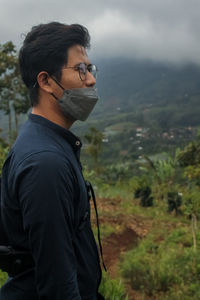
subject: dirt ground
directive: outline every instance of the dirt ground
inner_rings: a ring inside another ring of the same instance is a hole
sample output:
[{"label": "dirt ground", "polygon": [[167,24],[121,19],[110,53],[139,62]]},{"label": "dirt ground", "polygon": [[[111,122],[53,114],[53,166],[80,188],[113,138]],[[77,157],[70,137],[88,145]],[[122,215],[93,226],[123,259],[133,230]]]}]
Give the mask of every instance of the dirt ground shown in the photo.
[{"label": "dirt ground", "polygon": [[[105,223],[111,225],[116,228],[115,232],[110,235],[102,240],[102,244],[104,260],[110,276],[112,278],[116,277],[119,271],[119,267],[120,257],[123,253],[128,251],[132,249],[137,246],[138,240],[145,237],[150,230],[152,226],[151,220],[144,220],[137,216],[120,214],[121,211],[120,206],[121,199],[97,199],[97,203],[99,215],[99,220],[100,226]],[[128,283],[125,284],[128,295],[130,300],[142,300],[141,296],[135,290],[134,292]],[[92,208],[92,221],[93,225],[96,223],[95,214]]]}]

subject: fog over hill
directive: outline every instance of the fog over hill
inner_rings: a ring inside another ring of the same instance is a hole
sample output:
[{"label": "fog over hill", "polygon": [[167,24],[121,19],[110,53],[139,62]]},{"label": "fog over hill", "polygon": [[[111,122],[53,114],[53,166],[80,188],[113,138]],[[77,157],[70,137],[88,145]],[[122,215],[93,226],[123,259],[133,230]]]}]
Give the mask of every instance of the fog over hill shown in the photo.
[{"label": "fog over hill", "polygon": [[119,106],[123,110],[128,111],[138,105],[145,104],[166,104],[175,103],[180,104],[180,101],[187,102],[194,96],[199,96],[200,101],[200,67],[193,64],[175,66],[175,65],[157,63],[145,60],[137,61],[129,60],[120,58],[116,59],[100,60],[96,62],[99,68],[99,72],[98,76],[97,85],[101,99],[99,103],[99,108],[112,111],[116,110]]},{"label": "fog over hill", "polygon": [[[196,126],[200,124],[199,118],[200,110],[200,67],[193,64],[175,66],[175,65],[157,63],[149,60],[132,60],[121,58],[115,58],[111,59],[103,59],[94,61],[97,65],[99,69],[98,75],[97,86],[100,97],[100,99],[92,114],[88,120],[104,119],[108,115],[115,115],[124,112],[129,113],[141,112],[148,107],[148,118],[158,120],[167,126],[187,126],[192,125]],[[5,128],[7,125],[7,117],[1,115],[1,121],[0,128]],[[88,122],[84,123],[80,122],[78,127],[86,127]],[[134,114],[132,120],[134,123]]]}]

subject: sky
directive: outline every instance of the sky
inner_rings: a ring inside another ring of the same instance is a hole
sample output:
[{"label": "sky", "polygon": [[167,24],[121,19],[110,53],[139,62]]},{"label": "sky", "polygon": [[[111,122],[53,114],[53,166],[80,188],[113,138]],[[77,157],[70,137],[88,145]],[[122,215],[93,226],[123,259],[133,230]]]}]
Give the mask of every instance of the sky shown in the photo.
[{"label": "sky", "polygon": [[91,46],[90,55],[97,58],[125,57],[129,59],[151,59],[151,60],[177,64],[194,63],[200,65],[200,0],[69,0],[15,0],[11,1],[5,0],[0,0],[0,44],[10,40],[19,48],[22,45],[24,37],[29,30],[35,25],[52,21],[58,21],[68,24],[77,23],[82,24],[88,28],[91,36]]}]

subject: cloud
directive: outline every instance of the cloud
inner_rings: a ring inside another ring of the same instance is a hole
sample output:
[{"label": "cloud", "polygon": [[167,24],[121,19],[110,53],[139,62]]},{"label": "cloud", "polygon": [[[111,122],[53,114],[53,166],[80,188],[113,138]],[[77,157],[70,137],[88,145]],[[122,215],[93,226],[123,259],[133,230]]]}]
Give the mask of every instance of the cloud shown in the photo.
[{"label": "cloud", "polygon": [[0,0],[1,9],[0,12],[0,24],[1,28],[0,39],[0,43],[11,40],[20,47],[22,40],[21,33],[27,33],[33,25],[54,20],[66,23],[80,23],[86,25],[91,33],[92,41],[92,48],[91,55],[98,57],[115,57],[124,56],[128,58],[139,59],[149,59],[174,63],[191,62],[200,64],[200,41],[199,37],[200,27],[200,0],[194,0],[100,0],[96,1],[90,0],[83,1],[79,0],[68,1],[64,0],[42,0],[38,2],[31,0],[17,0],[12,2],[4,0]]},{"label": "cloud", "polygon": [[[142,11],[141,10],[130,13],[116,10],[107,10],[100,16],[99,16],[88,25],[94,38],[95,50],[98,56],[104,55],[108,57],[119,56],[125,56],[129,58],[145,58],[160,61],[166,61],[174,63],[191,62],[200,64],[200,44],[199,33],[200,27],[196,17],[197,15],[193,9],[190,13],[191,18],[184,18],[185,14],[185,9],[180,17],[174,12],[175,8],[172,4],[170,12],[169,6],[154,10],[147,10],[147,8]],[[163,9],[165,9],[166,14],[165,15]],[[160,18],[162,14],[164,18]],[[177,12],[180,12],[180,7]]]}]

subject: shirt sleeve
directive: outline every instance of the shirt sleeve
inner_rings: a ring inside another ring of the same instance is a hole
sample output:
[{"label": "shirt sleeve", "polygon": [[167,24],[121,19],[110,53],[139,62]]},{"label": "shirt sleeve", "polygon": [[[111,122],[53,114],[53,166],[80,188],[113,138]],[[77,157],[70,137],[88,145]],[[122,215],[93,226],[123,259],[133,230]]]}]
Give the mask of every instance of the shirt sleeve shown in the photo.
[{"label": "shirt sleeve", "polygon": [[36,286],[40,300],[81,300],[78,286],[76,264],[76,259],[73,247],[74,213],[74,196],[77,189],[75,176],[70,163],[63,160],[57,153],[43,152],[31,156],[24,161],[18,187],[18,195],[22,212],[24,230],[28,237],[30,248],[34,259],[35,265]]}]

